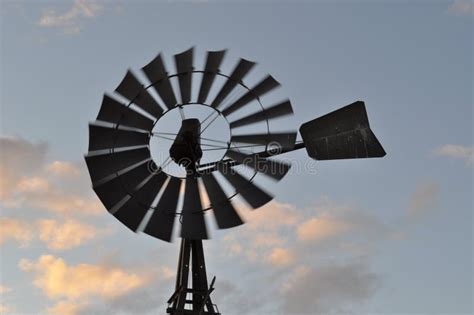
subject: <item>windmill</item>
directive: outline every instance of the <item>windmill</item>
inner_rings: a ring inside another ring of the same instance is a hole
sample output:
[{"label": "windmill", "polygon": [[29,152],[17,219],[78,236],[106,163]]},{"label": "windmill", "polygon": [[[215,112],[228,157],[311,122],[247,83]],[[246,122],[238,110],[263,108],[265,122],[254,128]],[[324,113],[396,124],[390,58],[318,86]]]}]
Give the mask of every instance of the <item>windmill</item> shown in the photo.
[{"label": "windmill", "polygon": [[[273,77],[268,75],[250,87],[243,82],[256,63],[241,58],[228,75],[220,71],[226,51],[209,51],[206,56],[204,68],[198,71],[194,66],[194,48],[174,55],[175,73],[169,73],[165,66],[164,57],[160,54],[142,68],[141,77],[129,70],[112,94],[105,94],[96,121],[89,125],[89,151],[85,158],[95,192],[110,213],[134,232],[142,232],[170,243],[176,231],[175,226],[180,225],[181,243],[175,291],[168,301],[167,314],[221,314],[211,299],[216,277],[208,284],[202,240],[209,238],[206,212],[212,212],[218,229],[233,228],[244,223],[235,206],[235,197],[242,198],[251,208],[256,209],[268,203],[274,197],[256,180],[259,175],[278,182],[287,174],[291,166],[288,162],[275,159],[281,154],[305,148],[309,156],[316,160],[326,160],[383,157],[386,153],[370,128],[364,102],[358,101],[328,114],[302,124],[299,130],[302,141],[296,141],[297,131],[272,131],[269,124],[294,114],[289,99],[265,107],[262,100],[280,85]],[[168,141],[168,148],[160,148],[161,157],[153,155],[156,140]],[[212,131],[211,126],[217,120],[221,120],[224,130]],[[159,128],[165,124],[165,117],[171,117],[167,125],[174,130],[166,132]],[[192,109],[196,107],[202,110],[198,113]],[[203,205],[204,199],[208,199],[208,205]]]}]

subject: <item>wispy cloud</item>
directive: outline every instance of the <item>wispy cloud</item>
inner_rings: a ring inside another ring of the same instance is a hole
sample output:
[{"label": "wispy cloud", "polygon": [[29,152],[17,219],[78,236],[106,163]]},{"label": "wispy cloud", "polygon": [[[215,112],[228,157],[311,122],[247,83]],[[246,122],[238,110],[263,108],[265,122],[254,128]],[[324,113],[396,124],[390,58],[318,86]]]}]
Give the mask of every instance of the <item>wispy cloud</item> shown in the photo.
[{"label": "wispy cloud", "polygon": [[301,215],[293,205],[273,201],[257,211],[244,211],[245,207],[241,204],[235,204],[247,223],[242,228],[236,229],[227,234],[219,243],[224,249],[223,252],[230,257],[240,256],[250,263],[258,262],[276,266],[290,261],[285,257],[288,252],[282,252],[288,240],[281,237],[292,232],[300,219]]},{"label": "wispy cloud", "polygon": [[467,166],[468,165],[473,166],[474,164],[474,147],[470,146],[466,146],[454,144],[447,144],[440,146],[433,150],[433,154],[436,156],[443,156],[461,160],[465,162]]},{"label": "wispy cloud", "polygon": [[277,247],[278,248],[273,248],[270,254],[267,258],[268,262],[274,266],[286,266],[292,264],[295,260],[295,255],[290,249]]},{"label": "wispy cloud", "polygon": [[28,245],[33,237],[33,233],[31,229],[28,225],[24,223],[19,220],[10,218],[0,218],[0,246],[4,244],[7,240],[14,240],[20,243],[20,245],[24,247]]},{"label": "wispy cloud", "polygon": [[434,207],[436,204],[439,192],[439,184],[432,182],[428,182],[426,183],[422,183],[417,186],[415,190],[411,195],[410,202],[407,212],[408,217],[413,218],[418,217],[424,212]]},{"label": "wispy cloud", "polygon": [[51,8],[44,11],[37,24],[42,27],[59,28],[66,34],[79,34],[83,28],[85,20],[95,18],[101,14],[104,9],[104,5],[98,1],[88,0],[75,0],[70,8],[63,13],[59,13],[54,9]]},{"label": "wispy cloud", "polygon": [[1,154],[0,175],[0,200],[4,200],[11,197],[21,179],[40,169],[45,162],[46,154],[48,148],[45,142],[34,143],[18,137],[0,136],[0,150]]},{"label": "wispy cloud", "polygon": [[47,310],[48,314],[55,315],[75,315],[80,313],[80,311],[84,309],[86,305],[85,303],[82,303],[71,300],[63,300],[56,303],[56,304],[52,306],[47,308]]},{"label": "wispy cloud", "polygon": [[463,15],[467,16],[472,15],[474,14],[474,2],[471,0],[454,0],[449,6],[447,10],[448,13],[454,15]]},{"label": "wispy cloud", "polygon": [[0,314],[7,314],[14,313],[15,311],[15,309],[10,305],[5,304],[5,302],[7,299],[6,295],[13,291],[12,290],[11,288],[0,284]]},{"label": "wispy cloud", "polygon": [[[250,270],[259,274],[258,281],[272,281],[274,290],[267,295],[277,296],[281,303],[275,306],[278,311],[270,312],[266,309],[260,313],[309,314],[323,314],[346,311],[352,306],[362,304],[373,296],[378,283],[382,281],[379,275],[371,271],[368,260],[361,261],[360,256],[369,258],[372,252],[368,249],[388,240],[391,230],[376,218],[363,211],[358,211],[353,207],[332,202],[324,198],[311,207],[301,209],[289,204],[285,204],[274,201],[262,208],[249,214],[241,210],[248,222],[237,232],[230,231],[222,241],[217,241],[217,250],[232,261],[241,260]],[[244,313],[243,306],[238,306],[232,314]],[[335,260],[329,264],[322,258],[329,256]],[[257,298],[263,301],[267,296],[263,294]],[[238,288],[233,288],[232,292],[238,292]],[[347,279],[352,285],[347,287]],[[232,298],[227,303],[235,303]],[[223,298],[219,292],[219,299]]]},{"label": "wispy cloud", "polygon": [[87,302],[92,297],[98,297],[104,299],[112,299],[123,295],[139,288],[147,284],[151,280],[148,275],[126,270],[122,268],[114,266],[87,264],[68,265],[64,259],[50,255],[43,255],[35,261],[31,261],[26,259],[21,259],[18,265],[20,269],[26,272],[32,272],[34,275],[34,285],[38,288],[50,299],[56,301],[56,305],[52,307],[49,311],[53,313],[70,314],[76,314]]},{"label": "wispy cloud", "polygon": [[2,162],[0,166],[0,202],[4,208],[19,208],[24,207],[45,210],[65,215],[73,214],[86,215],[97,215],[102,213],[103,208],[98,199],[92,195],[89,185],[89,181],[86,175],[82,173],[76,165],[69,162],[57,161],[46,163],[47,145],[43,143],[33,143],[21,138],[0,136],[0,147]]},{"label": "wispy cloud", "polygon": [[74,248],[105,233],[104,231],[100,230],[94,226],[82,223],[76,220],[68,219],[66,222],[62,223],[52,219],[42,219],[37,222],[38,236],[40,240],[46,244],[49,249],[58,250],[65,250]]},{"label": "wispy cloud", "polygon": [[298,239],[306,241],[324,241],[329,238],[334,237],[343,233],[353,228],[352,223],[330,217],[330,215],[326,214],[322,214],[317,217],[310,218],[310,219],[300,224],[297,230]]},{"label": "wispy cloud", "polygon": [[86,224],[74,219],[68,219],[63,222],[53,219],[41,219],[37,220],[33,223],[31,223],[14,218],[5,218],[0,218],[0,247],[9,240],[18,242],[23,247],[29,246],[32,241],[39,240],[45,244],[49,249],[58,251],[72,249],[98,237],[109,233],[111,229],[99,229],[92,225]]},{"label": "wispy cloud", "polygon": [[7,314],[15,312],[13,311],[15,310],[11,307],[4,304],[0,303],[0,314]]},{"label": "wispy cloud", "polygon": [[11,292],[11,288],[8,287],[3,285],[0,285],[0,294],[4,294],[8,292]]},{"label": "wispy cloud", "polygon": [[247,212],[241,211],[248,223],[237,231],[231,231],[219,242],[224,249],[221,251],[230,257],[241,256],[249,263],[264,263],[274,266],[290,265],[294,262],[290,255],[302,259],[308,256],[306,251],[309,247],[313,251],[331,251],[343,249],[345,253],[364,254],[380,241],[388,239],[393,232],[391,227],[385,224],[373,216],[348,206],[338,205],[325,200],[310,208],[300,209],[292,205],[273,201],[257,211]]},{"label": "wispy cloud", "polygon": [[66,176],[64,177],[73,176],[78,176],[80,175],[80,171],[78,167],[74,164],[69,162],[61,161],[55,161],[50,164],[46,166],[46,170],[58,176]]},{"label": "wispy cloud", "polygon": [[283,305],[283,313],[288,314],[309,314],[348,313],[348,308],[355,303],[359,303],[368,299],[374,294],[380,280],[378,275],[370,271],[366,262],[357,261],[348,263],[336,263],[317,267],[301,266],[297,267],[292,271],[288,280],[282,289]]}]

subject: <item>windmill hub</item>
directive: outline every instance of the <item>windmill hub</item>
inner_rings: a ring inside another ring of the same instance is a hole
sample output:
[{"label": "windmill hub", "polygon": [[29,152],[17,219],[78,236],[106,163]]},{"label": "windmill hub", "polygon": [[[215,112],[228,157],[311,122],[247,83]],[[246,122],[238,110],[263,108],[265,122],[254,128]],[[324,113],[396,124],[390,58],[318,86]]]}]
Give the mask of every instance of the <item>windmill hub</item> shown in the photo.
[{"label": "windmill hub", "polygon": [[188,170],[194,170],[196,165],[200,160],[202,156],[202,152],[200,142],[201,124],[199,119],[192,118],[182,120],[181,127],[169,151],[171,159],[176,163],[183,166]]},{"label": "windmill hub", "polygon": [[[200,104],[186,104],[169,110],[163,114],[153,128],[149,143],[152,158],[157,166],[162,166],[162,171],[169,175],[185,179],[187,170],[185,164],[196,160],[202,163],[208,163],[220,160],[224,158],[226,149],[231,137],[228,122],[218,111],[208,105]],[[200,152],[194,152],[194,156],[201,157],[196,159],[188,152],[184,152],[186,148],[193,148],[193,143],[184,143],[186,139],[179,136],[181,130],[188,128],[191,133],[198,128],[199,126],[200,130],[196,135],[187,138],[190,140],[199,138]],[[170,151],[175,143],[174,149],[173,152]],[[178,143],[180,139],[184,142]],[[194,126],[192,121],[195,121]]]}]

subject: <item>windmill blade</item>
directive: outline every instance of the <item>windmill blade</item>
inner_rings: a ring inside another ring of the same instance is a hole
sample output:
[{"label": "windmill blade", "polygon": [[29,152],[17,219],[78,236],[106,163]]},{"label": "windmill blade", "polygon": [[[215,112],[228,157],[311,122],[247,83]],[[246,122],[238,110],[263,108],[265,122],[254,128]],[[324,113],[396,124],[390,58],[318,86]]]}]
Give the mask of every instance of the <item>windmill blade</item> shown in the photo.
[{"label": "windmill blade", "polygon": [[146,227],[144,231],[147,234],[165,241],[169,242],[171,241],[175,218],[181,184],[181,180],[175,177],[171,177]]},{"label": "windmill blade", "polygon": [[293,114],[292,106],[289,100],[285,100],[284,102],[278,104],[261,111],[255,113],[244,117],[234,121],[229,124],[231,129],[244,126],[262,121],[285,116]]},{"label": "windmill blade", "polygon": [[239,215],[225,194],[223,190],[212,173],[208,174],[205,174],[201,177],[203,181],[205,188],[210,200],[219,229],[224,229],[234,227],[243,224],[243,222]]},{"label": "windmill blade", "polygon": [[168,109],[174,108],[177,103],[175,95],[164,64],[161,54],[160,54],[152,60],[152,61],[142,68],[142,70],[148,78]]},{"label": "windmill blade", "polygon": [[121,82],[115,90],[118,93],[141,108],[142,109],[154,117],[159,118],[162,114],[163,111],[161,107],[142,85],[133,73],[129,69]]},{"label": "windmill blade", "polygon": [[249,155],[230,149],[226,153],[230,158],[246,166],[250,167],[259,172],[276,180],[280,180],[284,177],[291,167],[291,165],[283,162],[274,161],[274,160],[263,158],[256,154]]},{"label": "windmill blade", "polygon": [[89,155],[85,156],[86,163],[88,167],[92,182],[95,183],[99,180],[107,176],[122,170],[128,167],[151,158],[149,149],[146,147],[136,149],[100,155]]},{"label": "windmill blade", "polygon": [[283,149],[291,149],[294,147],[296,139],[296,132],[287,132],[285,133],[255,134],[237,135],[233,135],[230,140],[232,142],[244,143],[255,144],[261,144],[266,146],[270,144],[274,144]]},{"label": "windmill blade", "polygon": [[153,127],[153,121],[133,110],[127,107],[122,103],[112,98],[106,94],[104,94],[102,104],[98,115],[96,119],[100,121],[104,121],[118,125],[122,125],[148,131],[151,131]]},{"label": "windmill blade", "polygon": [[140,183],[141,183],[152,174],[151,170],[157,169],[153,162],[149,161],[141,164],[125,173],[117,176],[106,182],[93,186],[94,191],[107,209],[110,210],[127,195],[131,195],[136,189]]},{"label": "windmill blade", "polygon": [[182,222],[181,237],[190,240],[196,240],[207,239],[208,237],[201,201],[197,179],[191,175],[187,175],[185,183],[185,187],[184,200],[182,214]]},{"label": "windmill blade", "polygon": [[222,102],[230,93],[242,80],[245,76],[253,67],[256,63],[244,59],[240,59],[239,62],[226,82],[218,93],[216,97],[211,104],[211,107],[218,108]]},{"label": "windmill blade", "polygon": [[218,170],[235,189],[237,193],[239,193],[250,206],[255,209],[260,207],[269,202],[273,199],[273,196],[263,190],[252,182],[241,175],[241,174],[231,167],[228,167],[224,165],[219,165]]},{"label": "windmill blade", "polygon": [[149,140],[149,134],[140,132],[105,127],[89,124],[89,151],[134,146],[140,145],[144,145],[148,144]]},{"label": "windmill blade", "polygon": [[280,85],[280,83],[275,80],[272,76],[269,75],[251,89],[245,93],[245,94],[232,104],[222,111],[223,115],[227,116],[231,114],[256,99],[267,93]]},{"label": "windmill blade", "polygon": [[177,71],[181,96],[181,100],[182,104],[190,103],[192,83],[193,59],[193,52],[194,48],[193,47],[188,50],[174,56]]},{"label": "windmill blade", "polygon": [[168,176],[161,172],[155,174],[138,190],[134,193],[132,197],[115,212],[113,214],[116,218],[133,231],[136,231],[147,212],[150,208],[160,189]]},{"label": "windmill blade", "polygon": [[364,102],[358,101],[335,111],[313,120],[305,123],[300,127],[300,133],[305,144],[308,155],[317,160],[350,159],[359,158],[382,157],[386,155],[385,151],[370,128]]},{"label": "windmill blade", "polygon": [[206,100],[211,87],[216,75],[219,71],[220,65],[227,50],[223,50],[221,51],[208,51],[207,56],[205,68],[198,97],[198,103],[205,103]]}]

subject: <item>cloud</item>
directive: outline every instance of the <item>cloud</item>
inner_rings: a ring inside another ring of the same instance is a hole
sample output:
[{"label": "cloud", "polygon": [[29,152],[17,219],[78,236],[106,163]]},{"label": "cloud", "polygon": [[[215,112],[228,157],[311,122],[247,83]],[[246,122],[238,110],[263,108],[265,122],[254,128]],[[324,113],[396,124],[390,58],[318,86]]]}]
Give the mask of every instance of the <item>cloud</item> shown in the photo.
[{"label": "cloud", "polygon": [[296,224],[300,218],[301,215],[296,207],[290,204],[283,203],[275,201],[273,201],[265,206],[255,211],[248,212],[244,212],[244,216],[247,223],[246,226],[247,227],[254,230],[263,228],[268,230],[273,229],[277,229],[283,226],[292,226]]},{"label": "cloud", "polygon": [[334,237],[347,231],[353,228],[352,223],[332,218],[327,214],[323,214],[317,217],[314,217],[304,222],[298,226],[297,231],[297,235],[299,240],[308,241],[323,241],[329,238]]},{"label": "cloud", "polygon": [[135,270],[140,270],[141,274],[145,275],[148,281],[141,286],[113,298],[103,299],[89,299],[86,306],[83,307],[78,311],[78,315],[103,314],[155,314],[158,312],[164,312],[167,306],[166,301],[168,300],[174,289],[176,272],[175,268],[171,268],[166,266],[161,266],[156,263],[157,259],[152,259],[151,263],[139,266],[135,265]]},{"label": "cloud", "polygon": [[[378,246],[384,242],[392,241],[393,228],[368,211],[357,210],[355,206],[331,202],[326,197],[309,207],[301,208],[274,201],[266,207],[250,212],[250,216],[244,212],[248,222],[236,231],[229,231],[222,240],[217,242],[216,252],[220,255],[220,264],[227,267],[231,262],[235,267],[233,272],[245,276],[244,283],[273,283],[264,292],[258,287],[249,288],[242,284],[238,278],[224,279],[234,282],[232,292],[238,292],[241,288],[247,296],[258,297],[259,311],[249,310],[242,312],[236,307],[232,313],[291,314],[324,314],[357,309],[373,296],[381,279],[378,274],[370,270],[368,262]],[[222,298],[221,291],[223,279],[217,279],[215,300],[223,310],[236,303],[233,299]],[[248,302],[242,301],[243,307],[249,306]],[[282,303],[275,303],[275,298]],[[326,260],[331,257],[330,263]]]},{"label": "cloud", "polygon": [[8,287],[3,285],[0,285],[0,294],[4,294],[10,292],[11,292],[11,288]]},{"label": "cloud", "polygon": [[80,196],[70,195],[61,191],[53,190],[46,195],[40,196],[36,195],[32,196],[26,200],[28,205],[36,205],[38,208],[63,214],[95,215],[103,214],[103,207],[99,200],[95,198],[85,198]]},{"label": "cloud", "polygon": [[71,192],[64,188],[60,187],[60,183],[54,185],[48,178],[34,177],[21,179],[17,185],[15,193],[13,197],[1,201],[6,208],[16,208],[25,207],[44,210],[66,215],[98,215],[103,213],[103,206],[97,198],[88,197]]},{"label": "cloud", "polygon": [[448,13],[454,15],[473,15],[474,13],[474,5],[472,1],[473,0],[454,0],[449,6],[447,10]]},{"label": "cloud", "polygon": [[276,266],[286,266],[291,264],[295,261],[295,257],[294,253],[290,250],[286,248],[273,248],[271,252],[267,259],[267,260],[271,265]]},{"label": "cloud", "polygon": [[280,236],[276,233],[261,233],[263,234],[259,234],[255,235],[255,237],[253,241],[253,244],[257,247],[267,247],[276,246],[280,245],[284,243],[284,241],[281,236]]},{"label": "cloud", "polygon": [[0,285],[0,314],[6,314],[15,312],[15,309],[9,305],[2,303],[6,300],[5,297],[6,294],[12,291],[11,288],[8,287],[3,285]]},{"label": "cloud", "polygon": [[47,153],[47,145],[43,143],[33,143],[21,138],[0,136],[0,150],[1,154],[0,175],[0,202],[4,208],[18,208],[25,207],[50,211],[66,215],[74,214],[93,215],[103,213],[103,207],[98,199],[93,196],[91,191],[88,177],[81,173],[78,167],[69,162],[57,161],[48,164],[44,161]]},{"label": "cloud", "polygon": [[362,262],[353,262],[344,264],[336,263],[318,267],[299,266],[294,269],[291,274],[281,293],[283,300],[282,314],[310,314],[347,313],[345,309],[355,303],[361,304],[368,299],[374,294],[380,280],[376,274],[370,271],[366,263]]},{"label": "cloud", "polygon": [[[255,211],[244,211],[240,209],[245,207],[239,203],[235,205],[247,223],[241,227],[228,232],[223,239],[218,241],[220,246],[224,248],[223,252],[225,256],[232,257],[239,256],[244,257],[247,262],[252,263],[256,262],[273,264],[277,267],[277,256],[273,261],[268,257],[274,249],[284,247],[287,240],[284,236],[290,234],[300,219],[301,215],[298,209],[292,205],[273,201],[265,206]],[[278,251],[273,255],[278,255]]]},{"label": "cloud", "polygon": [[38,25],[42,27],[50,27],[60,28],[66,34],[77,34],[81,32],[85,20],[95,18],[101,14],[104,8],[102,4],[96,1],[88,0],[75,0],[71,8],[62,14],[58,14],[55,9],[46,9],[38,21]]},{"label": "cloud", "polygon": [[9,240],[13,240],[19,242],[22,247],[30,245],[31,241],[38,239],[44,243],[49,249],[56,250],[66,250],[74,248],[101,235],[109,233],[109,230],[99,230],[94,226],[82,223],[73,219],[68,219],[64,222],[52,219],[44,219],[36,220],[35,223],[27,223],[21,220],[14,218],[0,218],[0,246]]},{"label": "cloud", "polygon": [[299,209],[294,206],[274,201],[268,205],[249,214],[242,212],[247,217],[247,224],[238,229],[228,232],[223,239],[219,242],[225,256],[232,257],[242,257],[248,264],[261,264],[266,262],[275,267],[292,264],[289,254],[285,255],[282,249],[291,248],[291,253],[301,261],[311,259],[311,253],[324,251],[329,252],[341,252],[347,255],[366,255],[381,241],[391,238],[393,232],[391,227],[370,214],[345,205],[341,206],[325,200],[309,208]]},{"label": "cloud", "polygon": [[25,176],[38,170],[44,162],[47,149],[47,145],[44,143],[33,143],[23,139],[15,137],[0,136],[0,200],[3,200],[11,196],[20,180]]},{"label": "cloud", "polygon": [[114,266],[87,264],[69,265],[61,258],[50,255],[43,255],[36,261],[32,261],[25,259],[21,259],[18,265],[21,270],[34,273],[34,285],[40,289],[48,298],[58,302],[50,310],[51,312],[76,314],[88,302],[90,298],[113,299],[124,295],[148,284],[150,277],[144,273],[130,272],[121,268]]},{"label": "cloud", "polygon": [[78,176],[80,175],[80,171],[77,166],[71,163],[62,161],[54,161],[54,162],[46,166],[47,171],[51,172],[56,175],[59,176]]},{"label": "cloud", "polygon": [[50,190],[51,188],[50,184],[49,183],[46,179],[39,177],[32,177],[28,178],[23,178],[18,182],[17,187],[16,186],[18,192],[29,193],[44,193]]},{"label": "cloud", "polygon": [[249,288],[241,289],[234,282],[227,280],[218,280],[216,283],[216,290],[212,297],[212,302],[218,304],[220,309],[227,314],[231,315],[236,314],[269,314],[265,312],[260,312],[260,310],[266,303],[259,294],[250,294]]},{"label": "cloud", "polygon": [[6,314],[14,312],[14,309],[9,306],[8,306],[4,304],[0,303],[0,314]]},{"label": "cloud", "polygon": [[79,314],[79,313],[85,306],[85,304],[72,301],[59,301],[59,302],[54,305],[54,306],[47,308],[48,314],[57,315],[74,315]]},{"label": "cloud", "polygon": [[78,221],[70,219],[63,223],[50,219],[42,219],[37,222],[38,228],[39,239],[45,243],[49,249],[58,250],[64,250],[73,248],[78,246],[89,240],[96,238],[101,233],[95,226],[84,224]]},{"label": "cloud", "polygon": [[393,227],[380,220],[378,217],[367,211],[360,210],[353,206],[336,204],[328,200],[323,200],[315,205],[314,208],[307,212],[304,218],[300,220],[295,228],[294,233],[297,242],[293,242],[298,248],[299,252],[303,253],[305,257],[315,252],[327,252],[340,253],[344,255],[368,255],[382,241],[390,238],[393,233]]},{"label": "cloud", "polygon": [[432,153],[436,156],[442,156],[449,157],[462,160],[468,165],[474,165],[474,147],[470,147],[461,145],[449,144],[445,144],[435,149]]},{"label": "cloud", "polygon": [[435,206],[436,202],[439,192],[439,188],[438,184],[432,182],[423,183],[418,185],[412,195],[410,199],[410,203],[407,212],[408,217],[412,218],[417,217],[425,211]]},{"label": "cloud", "polygon": [[7,240],[14,240],[19,242],[23,246],[27,246],[33,237],[33,233],[31,229],[28,225],[24,223],[19,220],[10,218],[0,218],[0,246],[4,244]]}]

